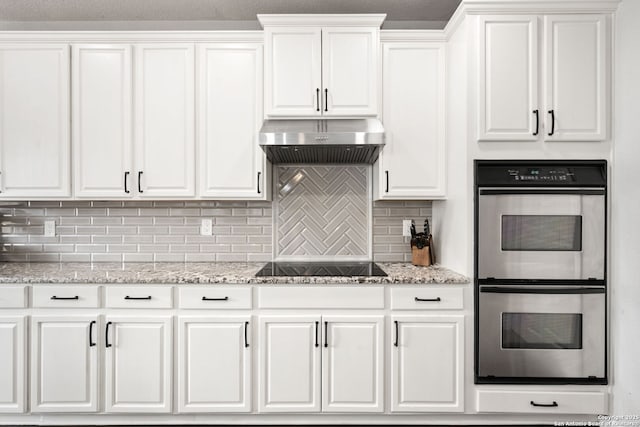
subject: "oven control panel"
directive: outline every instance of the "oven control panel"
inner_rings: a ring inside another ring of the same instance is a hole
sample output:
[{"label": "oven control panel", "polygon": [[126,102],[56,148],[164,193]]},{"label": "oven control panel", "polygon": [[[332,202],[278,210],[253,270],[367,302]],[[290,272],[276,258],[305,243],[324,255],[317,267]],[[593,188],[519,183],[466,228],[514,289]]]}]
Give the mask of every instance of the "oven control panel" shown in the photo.
[{"label": "oven control panel", "polygon": [[575,174],[571,168],[562,168],[558,167],[554,168],[536,167],[531,167],[527,168],[512,168],[507,170],[509,177],[514,181],[535,181],[540,182],[544,181],[549,182],[558,181],[571,182],[575,182]]},{"label": "oven control panel", "polygon": [[593,187],[606,188],[607,178],[607,165],[605,160],[586,160],[582,161],[566,160],[476,160],[476,186],[481,187],[525,187],[529,186],[536,187]]}]

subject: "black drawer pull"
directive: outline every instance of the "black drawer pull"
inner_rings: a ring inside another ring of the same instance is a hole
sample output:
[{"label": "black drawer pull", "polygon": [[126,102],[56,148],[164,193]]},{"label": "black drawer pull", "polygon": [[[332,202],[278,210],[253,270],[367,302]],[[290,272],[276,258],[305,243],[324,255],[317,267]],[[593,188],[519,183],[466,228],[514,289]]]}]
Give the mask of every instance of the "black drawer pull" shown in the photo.
[{"label": "black drawer pull", "polygon": [[316,88],[316,111],[319,112],[320,110],[320,89],[318,88]]},{"label": "black drawer pull", "polygon": [[398,321],[394,321],[395,327],[395,339],[394,346],[397,347],[399,346],[399,323]]},{"label": "black drawer pull", "polygon": [[533,401],[530,401],[531,406],[538,407],[557,407],[559,406],[557,402],[555,401],[549,404],[537,403]]},{"label": "black drawer pull", "polygon": [[389,191],[389,170],[385,171],[386,181],[385,193],[388,193]]},{"label": "black drawer pull", "polygon": [[79,300],[79,296],[65,297],[59,297],[54,295],[49,299],[54,300]]},{"label": "black drawer pull", "polygon": [[326,321],[324,322],[325,330],[325,338],[324,347],[327,348],[328,346],[328,322]]},{"label": "black drawer pull", "polygon": [[548,113],[549,114],[551,115],[551,130],[548,134],[548,136],[552,136],[554,134],[555,130],[555,115],[554,110],[549,110]]},{"label": "black drawer pull", "polygon": [[227,296],[219,298],[211,298],[204,296],[202,298],[203,301],[228,301],[229,299],[229,297]]},{"label": "black drawer pull", "polygon": [[535,136],[537,136],[539,132],[539,110],[537,109],[532,111],[535,116],[536,123],[535,128],[535,130],[532,135]]},{"label": "black drawer pull", "polygon": [[257,173],[257,193],[260,194],[261,194],[260,185],[260,179],[261,173],[259,170]]},{"label": "black drawer pull", "polygon": [[125,300],[151,300],[152,298],[152,296],[138,297],[132,297],[127,295],[127,296],[124,297]]},{"label": "black drawer pull", "polygon": [[105,330],[105,347],[108,348],[112,346],[109,342],[109,328],[112,323],[111,321],[107,322]]},{"label": "black drawer pull", "polygon": [[130,193],[130,190],[128,188],[128,177],[130,173],[129,171],[125,171],[124,174],[124,192],[128,194]]},{"label": "black drawer pull", "polygon": [[138,174],[138,191],[139,193],[143,193],[143,191],[141,187],[141,181],[143,173],[143,171],[139,171]]},{"label": "black drawer pull", "polygon": [[96,321],[95,320],[90,322],[89,333],[89,346],[91,347],[96,346],[96,344],[93,340],[93,327],[96,323]]},{"label": "black drawer pull", "polygon": [[415,301],[418,302],[440,302],[441,300],[441,298],[440,297],[432,298],[423,298],[415,297]]},{"label": "black drawer pull", "polygon": [[319,323],[317,320],[315,323],[315,347],[317,347],[319,346],[318,337],[319,327]]}]

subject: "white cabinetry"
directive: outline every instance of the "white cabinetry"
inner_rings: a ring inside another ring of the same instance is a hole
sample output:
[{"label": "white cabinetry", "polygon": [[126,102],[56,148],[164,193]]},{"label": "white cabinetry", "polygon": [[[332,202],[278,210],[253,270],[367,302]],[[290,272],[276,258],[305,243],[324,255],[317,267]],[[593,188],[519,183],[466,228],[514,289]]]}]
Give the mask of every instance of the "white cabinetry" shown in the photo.
[{"label": "white cabinetry", "polygon": [[191,197],[195,195],[195,150],[194,87],[195,77],[194,44],[144,44],[135,46],[135,89],[134,104],[137,189],[141,197]]},{"label": "white cabinetry", "polygon": [[599,14],[579,15],[513,15],[483,16],[479,17],[478,121],[478,141],[598,141],[608,139],[609,89],[610,38],[607,17]]},{"label": "white cabinetry", "polygon": [[0,197],[21,199],[66,197],[70,195],[69,66],[69,46],[65,44],[34,45],[30,44],[10,45],[1,44],[0,49]]},{"label": "white cabinetry", "polygon": [[99,332],[96,316],[33,316],[31,338],[31,411],[36,412],[95,412],[98,408],[98,355],[97,336]]},{"label": "white cabinetry", "polygon": [[265,65],[265,112],[267,116],[345,116],[376,115],[378,110],[377,102],[378,55],[379,28],[385,15],[328,16],[316,18],[294,16],[258,15],[265,29],[266,60]]},{"label": "white cabinetry", "polygon": [[463,386],[464,340],[464,316],[430,316],[392,316],[393,347],[391,354],[391,375],[392,379],[391,410],[395,412],[463,412]]},{"label": "white cabinetry", "polygon": [[[136,85],[132,85],[132,47],[126,44],[112,45],[73,45],[73,116],[75,195],[79,197],[106,198],[149,197],[190,197],[195,195],[194,82],[194,48],[192,44],[144,44],[135,46]],[[135,138],[132,138],[133,117],[135,120]]]},{"label": "white cabinetry", "polygon": [[250,316],[179,316],[178,321],[178,401],[180,412],[249,412],[251,408],[251,339],[249,330],[251,322]]},{"label": "white cabinetry", "polygon": [[386,143],[374,168],[374,198],[379,199],[425,199],[442,198],[446,195],[445,170],[446,159],[445,134],[445,48],[442,42],[398,41],[383,41],[382,47],[383,63],[382,88],[382,119],[387,137]]},{"label": "white cabinetry", "polygon": [[26,391],[26,372],[25,368],[27,355],[25,338],[26,334],[25,328],[26,316],[3,316],[0,316],[0,413],[21,413],[25,411]]},{"label": "white cabinetry", "polygon": [[383,316],[262,316],[260,320],[260,412],[367,412],[383,412]]},{"label": "white cabinetry", "polygon": [[172,356],[173,352],[172,331],[172,316],[116,316],[106,315],[106,347],[105,372],[106,379],[105,408],[106,412],[145,413],[170,413],[172,405]]},{"label": "white cabinetry", "polygon": [[257,136],[262,122],[263,62],[262,43],[212,43],[199,45],[198,50],[199,74],[199,118],[200,196],[208,198],[225,199],[266,199],[269,192],[265,174],[267,169],[266,156],[258,145]]}]

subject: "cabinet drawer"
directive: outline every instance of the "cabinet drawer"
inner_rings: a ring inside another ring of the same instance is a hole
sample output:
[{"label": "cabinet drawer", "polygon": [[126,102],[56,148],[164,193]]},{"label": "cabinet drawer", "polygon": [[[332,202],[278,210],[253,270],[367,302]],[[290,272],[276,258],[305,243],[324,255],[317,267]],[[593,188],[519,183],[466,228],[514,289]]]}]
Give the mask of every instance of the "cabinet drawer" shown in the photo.
[{"label": "cabinet drawer", "polygon": [[251,288],[247,287],[201,286],[195,287],[178,287],[179,297],[179,308],[192,309],[249,309],[252,307],[251,292]]},{"label": "cabinet drawer", "polygon": [[[606,414],[608,410],[608,395],[604,392],[545,392],[502,390],[479,390],[477,397],[477,408],[479,412],[506,413],[547,413],[570,414]],[[538,406],[540,405],[551,405],[549,406]]]},{"label": "cabinet drawer", "polygon": [[458,288],[454,289],[405,287],[406,288],[399,288],[391,289],[391,309],[399,310],[440,310],[463,309],[463,289]]},{"label": "cabinet drawer", "polygon": [[26,286],[8,286],[0,285],[0,308],[22,308],[26,307],[27,298],[26,297]]},{"label": "cabinet drawer", "polygon": [[113,308],[173,308],[173,303],[172,293],[173,289],[171,286],[148,286],[118,286],[106,287],[106,307]]},{"label": "cabinet drawer", "polygon": [[60,286],[42,285],[40,286],[33,286],[32,291],[32,301],[33,307],[44,308],[96,308],[100,307],[99,298],[99,287],[90,285],[68,286]]},{"label": "cabinet drawer", "polygon": [[384,309],[384,287],[365,288],[359,287],[266,287],[259,289],[259,308],[266,308],[338,308],[359,308]]}]

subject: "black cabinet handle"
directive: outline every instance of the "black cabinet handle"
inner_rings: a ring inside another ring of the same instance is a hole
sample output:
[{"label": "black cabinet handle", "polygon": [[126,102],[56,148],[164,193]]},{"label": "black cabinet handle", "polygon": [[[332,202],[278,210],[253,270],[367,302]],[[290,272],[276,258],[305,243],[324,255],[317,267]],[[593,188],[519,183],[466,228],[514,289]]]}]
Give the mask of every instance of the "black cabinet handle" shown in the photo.
[{"label": "black cabinet handle", "polygon": [[89,331],[89,346],[91,347],[96,346],[96,344],[93,340],[93,327],[96,323],[96,321],[95,320],[90,322]]},{"label": "black cabinet handle", "polygon": [[555,129],[555,117],[554,110],[549,110],[548,113],[551,114],[551,131],[547,134],[551,137],[554,133]]},{"label": "black cabinet handle", "polygon": [[325,100],[324,111],[327,112],[328,110],[328,89],[326,88],[324,89],[325,95]]},{"label": "black cabinet handle", "polygon": [[395,339],[394,346],[397,347],[399,346],[399,323],[398,321],[394,321],[395,327]]},{"label": "black cabinet handle", "polygon": [[320,89],[318,88],[316,88],[316,111],[319,112],[320,110]]},{"label": "black cabinet handle", "polygon": [[261,194],[260,185],[260,181],[261,171],[257,172],[257,193],[260,194]]},{"label": "black cabinet handle", "polygon": [[54,300],[79,300],[79,296],[65,297],[59,297],[54,295],[49,299]]},{"label": "black cabinet handle", "polygon": [[535,127],[535,131],[533,133],[534,136],[537,136],[539,132],[539,110],[537,109],[532,111],[535,116],[536,123]]},{"label": "black cabinet handle", "polygon": [[127,296],[124,297],[125,300],[151,300],[152,298],[152,296],[140,297],[132,297],[127,295]]},{"label": "black cabinet handle", "polygon": [[130,173],[131,172],[128,171],[124,172],[124,192],[128,194],[130,193],[130,190],[128,188],[128,178]]},{"label": "black cabinet handle", "polygon": [[424,298],[415,297],[415,301],[418,302],[440,302],[441,300],[441,298],[440,297],[432,298]]},{"label": "black cabinet handle", "polygon": [[139,171],[138,174],[138,191],[139,193],[143,193],[143,190],[141,188],[141,179],[143,172],[144,171]]},{"label": "black cabinet handle", "polygon": [[319,345],[318,335],[319,329],[319,321],[316,321],[315,324],[315,347],[318,347]]},{"label": "black cabinet handle", "polygon": [[388,193],[389,191],[389,171],[387,170],[385,171],[386,181],[386,187],[385,192]]},{"label": "black cabinet handle", "polygon": [[557,402],[555,401],[551,402],[553,403],[547,404],[537,403],[533,401],[530,401],[531,406],[538,407],[557,407],[559,406]]},{"label": "black cabinet handle", "polygon": [[249,322],[247,321],[245,322],[244,331],[244,339],[245,345],[244,343],[245,348],[249,347],[248,338],[248,328]]},{"label": "black cabinet handle", "polygon": [[324,347],[327,348],[328,346],[328,323],[326,320],[324,323],[325,330],[324,332],[325,338]]},{"label": "black cabinet handle", "polygon": [[105,330],[105,347],[108,348],[112,346],[109,342],[109,328],[112,323],[111,321],[107,322]]},{"label": "black cabinet handle", "polygon": [[204,301],[228,301],[229,299],[229,297],[227,296],[220,298],[209,298],[205,296],[203,296],[202,299]]}]

